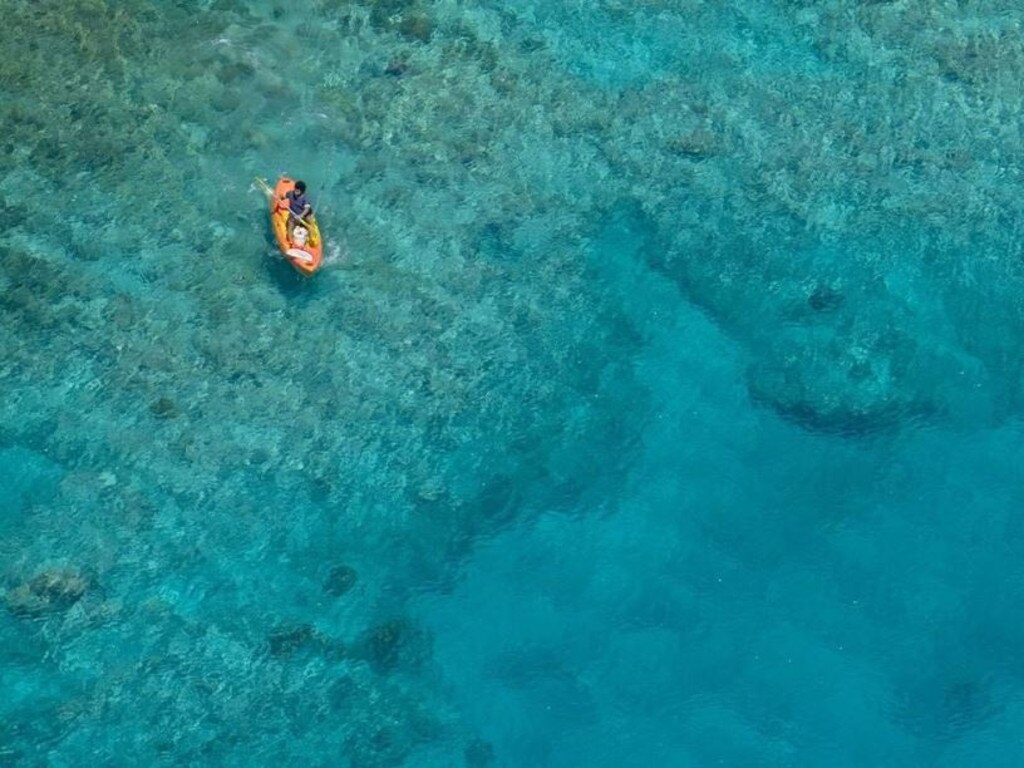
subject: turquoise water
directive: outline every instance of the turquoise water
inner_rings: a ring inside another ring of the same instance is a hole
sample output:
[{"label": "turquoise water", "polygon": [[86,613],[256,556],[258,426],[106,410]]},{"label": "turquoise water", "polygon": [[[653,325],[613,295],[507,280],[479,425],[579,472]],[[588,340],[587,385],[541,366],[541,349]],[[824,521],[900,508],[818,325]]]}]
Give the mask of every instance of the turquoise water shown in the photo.
[{"label": "turquoise water", "polygon": [[[1009,3],[806,2],[337,0],[286,3],[4,0],[0,45],[0,659],[0,765],[561,766],[1018,766],[1024,763],[1022,384],[1024,277],[1021,258],[1020,11]],[[307,281],[278,259],[254,177],[304,176],[327,239],[326,268]]]}]

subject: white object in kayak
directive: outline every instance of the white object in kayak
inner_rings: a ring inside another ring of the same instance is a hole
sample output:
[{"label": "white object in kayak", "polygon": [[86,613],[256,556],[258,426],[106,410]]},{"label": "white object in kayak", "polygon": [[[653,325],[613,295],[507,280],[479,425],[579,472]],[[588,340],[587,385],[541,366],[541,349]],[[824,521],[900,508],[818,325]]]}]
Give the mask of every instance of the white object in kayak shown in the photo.
[{"label": "white object in kayak", "polygon": [[285,252],[288,257],[307,263],[312,263],[314,259],[313,255],[306,251],[300,248],[290,248]]}]

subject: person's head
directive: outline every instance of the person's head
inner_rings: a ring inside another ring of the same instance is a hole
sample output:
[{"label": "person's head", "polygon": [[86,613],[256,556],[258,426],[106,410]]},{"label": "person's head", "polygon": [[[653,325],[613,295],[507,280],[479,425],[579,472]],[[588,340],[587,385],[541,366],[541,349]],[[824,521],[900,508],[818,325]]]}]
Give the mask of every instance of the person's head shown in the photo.
[{"label": "person's head", "polygon": [[295,189],[301,194],[306,192],[306,185],[304,181],[298,180],[295,184]]}]

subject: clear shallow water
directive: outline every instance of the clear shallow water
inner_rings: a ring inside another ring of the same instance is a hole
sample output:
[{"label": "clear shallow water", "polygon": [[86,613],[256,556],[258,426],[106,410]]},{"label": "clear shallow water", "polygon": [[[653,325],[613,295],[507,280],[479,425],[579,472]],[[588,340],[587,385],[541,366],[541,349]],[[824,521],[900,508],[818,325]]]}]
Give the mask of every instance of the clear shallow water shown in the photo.
[{"label": "clear shallow water", "polygon": [[[1,39],[2,149],[0,488],[0,762],[13,764],[594,765],[1020,765],[1020,366],[1019,138],[1015,122],[1021,53],[1013,10],[1000,5],[923,11],[897,4],[713,7],[692,3],[408,3],[317,2],[305,17],[273,4],[8,3]],[[254,177],[287,171],[307,176],[330,243],[328,269],[305,282],[275,259]]]}]

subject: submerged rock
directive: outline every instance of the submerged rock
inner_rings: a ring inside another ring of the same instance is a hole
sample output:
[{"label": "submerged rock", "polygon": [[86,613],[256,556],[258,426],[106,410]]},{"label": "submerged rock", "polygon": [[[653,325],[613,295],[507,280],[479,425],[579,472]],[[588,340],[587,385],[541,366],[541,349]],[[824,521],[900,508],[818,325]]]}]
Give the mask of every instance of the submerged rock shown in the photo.
[{"label": "submerged rock", "polygon": [[669,152],[686,157],[693,160],[701,160],[712,156],[718,153],[720,141],[716,135],[707,130],[697,130],[691,132],[678,135],[669,140],[668,147]]},{"label": "submerged rock", "polygon": [[434,23],[430,16],[412,0],[371,0],[369,4],[371,8],[370,15],[371,23],[379,29],[396,32],[408,41],[426,43],[430,41],[433,35]]},{"label": "submerged rock", "polygon": [[807,302],[809,307],[816,312],[825,312],[837,310],[844,304],[844,295],[836,289],[826,284],[818,284],[809,296]]},{"label": "submerged rock", "polygon": [[388,621],[370,629],[366,636],[366,647],[369,653],[371,661],[377,666],[385,669],[393,667],[399,659],[400,651],[408,633],[408,624],[403,620],[398,619]]},{"label": "submerged rock", "polygon": [[464,752],[465,765],[469,768],[488,768],[494,764],[495,756],[494,748],[490,743],[479,738],[476,738],[466,745]]},{"label": "submerged rock", "polygon": [[41,616],[47,612],[65,610],[79,601],[86,593],[90,586],[90,580],[77,569],[72,567],[45,569],[27,581],[6,592],[5,602],[9,611],[15,615],[23,617]]},{"label": "submerged rock", "polygon": [[405,618],[395,618],[372,627],[364,633],[360,646],[363,655],[378,672],[388,672],[400,666],[417,666],[428,654],[428,640],[426,635]]},{"label": "submerged rock", "polygon": [[748,388],[753,399],[774,409],[781,415],[813,431],[852,436],[864,436],[896,428],[907,418],[934,412],[935,408],[925,393],[913,385],[914,377],[911,368],[922,352],[911,338],[897,331],[875,334],[851,335],[828,328],[794,330],[780,335],[764,348],[761,356],[748,373]]},{"label": "submerged rock", "polygon": [[150,411],[156,418],[165,420],[175,418],[178,414],[178,410],[173,400],[165,396],[151,403],[150,407]]},{"label": "submerged rock", "polygon": [[303,622],[295,624],[282,624],[271,631],[267,638],[268,648],[274,658],[287,659],[298,653],[314,653],[330,661],[337,661],[347,657],[347,649],[342,642],[323,633],[310,623]]},{"label": "submerged rock", "polygon": [[36,575],[29,583],[29,587],[32,593],[55,604],[62,605],[70,605],[82,597],[88,587],[88,580],[76,568],[62,568],[43,571]]},{"label": "submerged rock", "polygon": [[412,41],[425,43],[429,42],[433,34],[433,23],[427,15],[422,13],[412,13],[403,17],[398,26],[399,33],[405,38]]},{"label": "submerged rock", "polygon": [[406,59],[400,56],[391,59],[383,71],[387,75],[395,77],[399,77],[406,73],[408,67],[408,63]]},{"label": "submerged rock", "polygon": [[325,593],[335,597],[340,597],[347,593],[356,583],[358,579],[358,574],[352,567],[345,565],[339,565],[332,568],[324,582],[323,587]]},{"label": "submerged rock", "polygon": [[313,625],[306,623],[295,625],[287,625],[279,627],[272,631],[268,638],[268,642],[271,655],[277,657],[287,657],[302,649],[307,649],[318,642],[318,634]]}]

